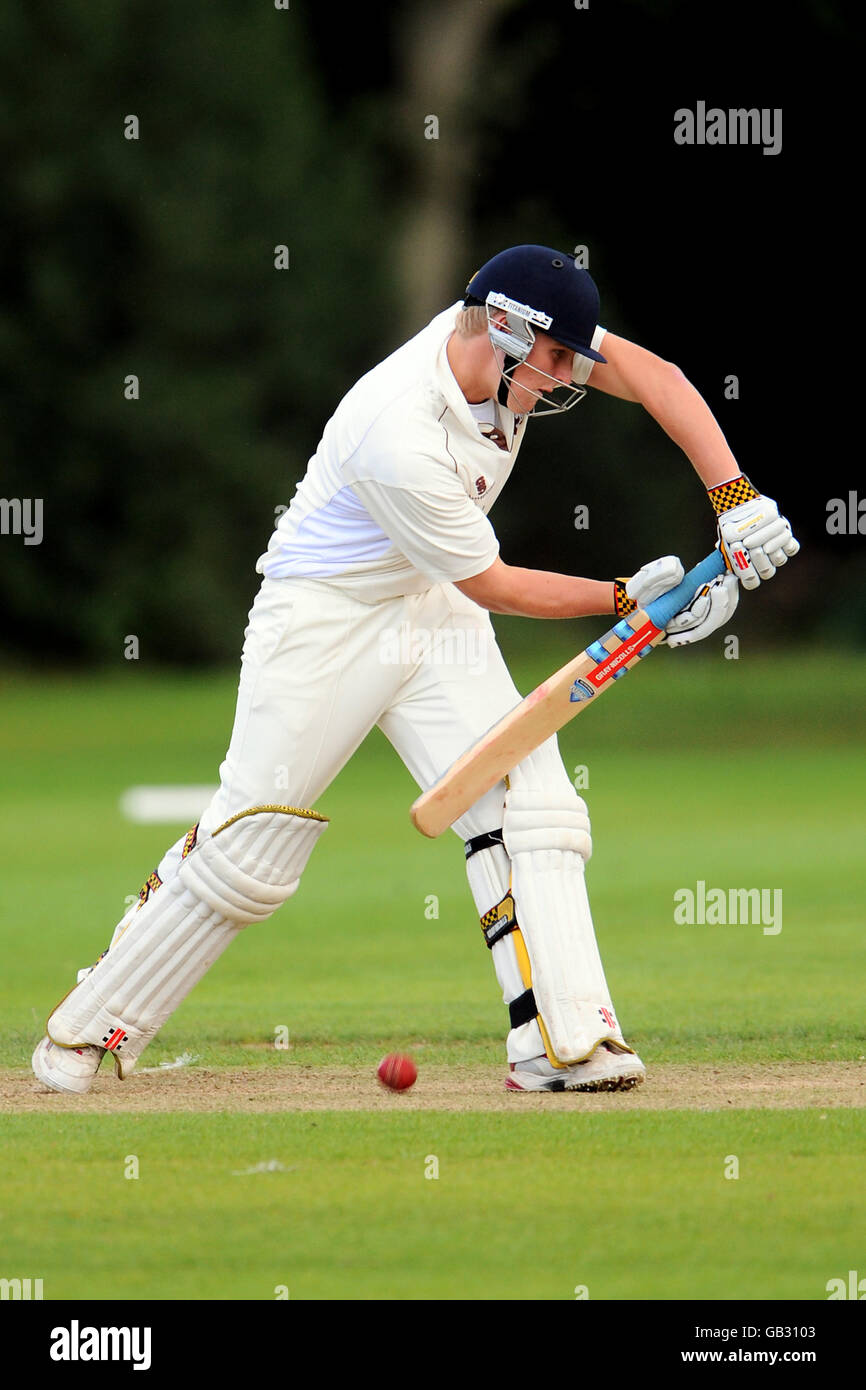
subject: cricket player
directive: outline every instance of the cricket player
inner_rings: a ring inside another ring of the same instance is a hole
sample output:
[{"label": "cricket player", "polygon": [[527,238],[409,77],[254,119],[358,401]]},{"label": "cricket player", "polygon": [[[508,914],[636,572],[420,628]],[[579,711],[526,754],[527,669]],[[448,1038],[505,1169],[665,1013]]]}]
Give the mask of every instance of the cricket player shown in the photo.
[{"label": "cricket player", "polygon": [[[464,296],[358,381],[340,402],[257,568],[263,577],[246,629],[234,726],[215,795],[195,826],[169,849],[114,932],[109,948],[53,1011],[32,1059],[35,1075],[52,1090],[85,1093],[107,1051],[121,1080],[130,1074],[145,1047],[206,971],[247,925],[263,921],[294,893],[327,821],[314,805],[374,725],[378,724],[423,791],[433,784],[462,752],[521,700],[497,646],[490,613],[561,619],[630,613],[680,582],[684,568],[673,555],[649,562],[629,578],[590,578],[512,566],[504,559],[488,515],[512,472],[529,420],[573,407],[590,388],[642,405],[683,452],[707,492],[729,568],[666,627],[668,646],[698,641],[731,619],[741,588],[754,589],[799,549],[786,518],[745,479],[706,403],[677,367],[599,325],[599,294],[588,272],[555,248],[527,244],[502,251],[473,274]],[[592,848],[590,821],[551,737],[453,825],[464,846],[469,884],[507,1012],[507,1087],[513,1091],[626,1090],[642,1081],[646,1070],[621,1030],[599,957],[584,878]],[[364,903],[352,903],[363,931]]]}]

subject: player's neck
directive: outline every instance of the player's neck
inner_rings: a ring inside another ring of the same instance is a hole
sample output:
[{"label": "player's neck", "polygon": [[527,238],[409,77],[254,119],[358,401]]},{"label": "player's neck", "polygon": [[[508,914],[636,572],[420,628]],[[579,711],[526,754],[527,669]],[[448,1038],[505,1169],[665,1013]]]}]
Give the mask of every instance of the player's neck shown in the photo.
[{"label": "player's neck", "polygon": [[495,395],[498,372],[489,339],[485,333],[469,338],[464,338],[454,332],[448,340],[446,350],[448,361],[461,392],[470,404],[479,404]]}]

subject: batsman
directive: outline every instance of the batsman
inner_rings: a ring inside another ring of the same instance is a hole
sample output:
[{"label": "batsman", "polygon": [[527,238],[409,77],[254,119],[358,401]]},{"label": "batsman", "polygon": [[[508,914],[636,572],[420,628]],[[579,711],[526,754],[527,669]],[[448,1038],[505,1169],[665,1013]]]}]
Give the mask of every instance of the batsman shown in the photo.
[{"label": "batsman", "polygon": [[[681,583],[685,569],[674,555],[649,561],[628,578],[592,578],[513,566],[503,556],[488,515],[512,472],[529,420],[569,410],[593,389],[642,406],[675,443],[707,492],[723,567],[663,628],[670,648],[699,641],[730,620],[741,592],[766,582],[800,548],[779,508],[744,476],[707,404],[677,366],[599,325],[599,293],[588,271],[554,248],[525,244],[502,251],[476,270],[461,298],[355,383],[340,402],[257,567],[262,579],[246,627],[234,724],[215,795],[194,827],[167,850],[97,961],[53,1010],[32,1058],[35,1075],[53,1091],[87,1092],[107,1052],[122,1080],[172,1013],[242,930],[271,916],[298,888],[305,866],[328,822],[314,805],[372,728],[378,725],[424,792],[521,699],[495,641],[490,613],[556,620],[608,614],[622,620]],[[645,1069],[620,1027],[597,946],[584,875],[593,847],[587,808],[565,771],[554,734],[540,744],[452,823],[463,845],[468,882],[507,1013],[506,1086],[513,1091],[605,1091],[629,1089],[644,1080]],[[365,905],[354,900],[361,932]]]}]

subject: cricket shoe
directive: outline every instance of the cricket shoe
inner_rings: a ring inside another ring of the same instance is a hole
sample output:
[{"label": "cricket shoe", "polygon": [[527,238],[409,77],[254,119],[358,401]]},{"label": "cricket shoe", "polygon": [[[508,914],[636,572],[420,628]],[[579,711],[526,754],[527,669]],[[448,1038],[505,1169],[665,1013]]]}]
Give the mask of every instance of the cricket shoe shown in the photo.
[{"label": "cricket shoe", "polygon": [[[92,1083],[106,1050],[96,1046],[86,1045],[79,1048],[60,1047],[47,1036],[40,1041],[32,1056],[32,1068],[36,1078],[53,1090],[77,1094],[86,1093]],[[96,965],[82,968],[77,973],[77,984],[92,972]],[[108,953],[106,949],[97,959],[96,964]]]},{"label": "cricket shoe", "polygon": [[647,1071],[636,1054],[620,1051],[603,1041],[586,1060],[566,1067],[554,1067],[546,1056],[529,1061],[511,1064],[509,1075],[505,1083],[506,1089],[525,1091],[581,1091],[588,1092],[629,1090],[642,1083]]},{"label": "cricket shoe", "polygon": [[46,1036],[39,1042],[32,1056],[32,1069],[37,1079],[52,1090],[75,1094],[83,1094],[88,1091],[105,1054],[105,1048],[88,1045],[77,1048],[61,1047]]}]

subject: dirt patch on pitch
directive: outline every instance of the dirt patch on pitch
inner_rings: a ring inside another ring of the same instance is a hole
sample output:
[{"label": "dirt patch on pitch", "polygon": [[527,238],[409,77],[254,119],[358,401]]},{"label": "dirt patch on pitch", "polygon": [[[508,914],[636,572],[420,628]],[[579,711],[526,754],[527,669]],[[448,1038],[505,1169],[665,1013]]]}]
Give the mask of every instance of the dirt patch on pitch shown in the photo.
[{"label": "dirt patch on pitch", "polygon": [[213,1070],[191,1066],[175,1070],[135,1072],[125,1083],[118,1083],[109,1069],[100,1073],[87,1096],[75,1097],[50,1092],[24,1070],[0,1072],[0,1113],[226,1112],[255,1113],[325,1110],[486,1112],[551,1110],[608,1111],[829,1108],[866,1107],[866,1065],[855,1062],[709,1066],[656,1065],[643,1085],[628,1093],[581,1094],[519,1093],[505,1091],[503,1066],[424,1066],[413,1089],[398,1094],[384,1090],[370,1068],[290,1065],[276,1069]]}]

